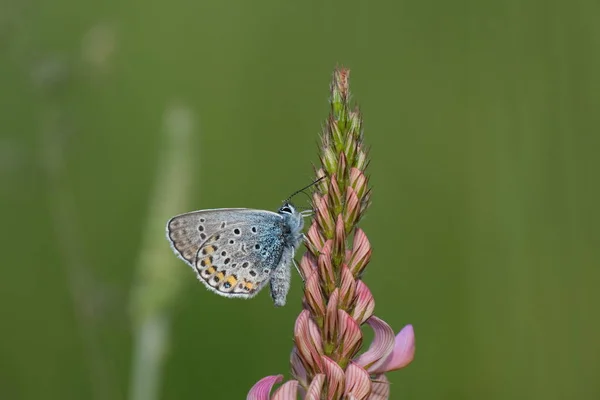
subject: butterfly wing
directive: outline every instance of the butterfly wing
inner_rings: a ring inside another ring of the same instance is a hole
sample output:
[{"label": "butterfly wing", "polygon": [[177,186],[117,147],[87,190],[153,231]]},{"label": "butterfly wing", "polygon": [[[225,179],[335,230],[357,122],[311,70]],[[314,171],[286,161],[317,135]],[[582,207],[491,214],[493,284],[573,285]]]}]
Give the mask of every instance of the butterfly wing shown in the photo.
[{"label": "butterfly wing", "polygon": [[284,222],[280,215],[270,211],[246,209],[217,209],[192,212],[174,217],[167,223],[167,235],[175,252],[187,263],[196,270],[198,278],[211,290],[226,297],[250,298],[257,294],[264,286],[281,259],[284,248]]}]

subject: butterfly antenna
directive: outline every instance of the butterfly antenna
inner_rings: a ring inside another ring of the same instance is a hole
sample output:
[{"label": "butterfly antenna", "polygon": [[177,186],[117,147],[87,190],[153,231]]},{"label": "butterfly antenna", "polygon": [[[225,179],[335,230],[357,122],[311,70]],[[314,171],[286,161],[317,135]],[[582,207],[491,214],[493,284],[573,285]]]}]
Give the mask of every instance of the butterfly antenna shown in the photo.
[{"label": "butterfly antenna", "polygon": [[318,179],[314,181],[310,184],[301,189],[298,190],[291,194],[285,201],[286,202],[287,202],[296,195],[300,193],[304,193],[306,195],[310,198],[310,196],[303,191],[315,185],[319,182],[325,178],[325,176],[323,176]]}]

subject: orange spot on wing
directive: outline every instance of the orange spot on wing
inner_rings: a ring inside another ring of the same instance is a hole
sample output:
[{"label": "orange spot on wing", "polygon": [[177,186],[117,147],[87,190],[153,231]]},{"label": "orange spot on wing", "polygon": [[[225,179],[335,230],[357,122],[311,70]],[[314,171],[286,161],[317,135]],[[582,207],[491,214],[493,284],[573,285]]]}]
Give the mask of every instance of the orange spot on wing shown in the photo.
[{"label": "orange spot on wing", "polygon": [[202,253],[205,255],[212,254],[215,250],[213,246],[211,245],[209,245],[204,248],[203,247]]},{"label": "orange spot on wing", "polygon": [[231,275],[227,277],[227,281],[231,286],[235,286],[237,282],[237,279],[232,275]]}]

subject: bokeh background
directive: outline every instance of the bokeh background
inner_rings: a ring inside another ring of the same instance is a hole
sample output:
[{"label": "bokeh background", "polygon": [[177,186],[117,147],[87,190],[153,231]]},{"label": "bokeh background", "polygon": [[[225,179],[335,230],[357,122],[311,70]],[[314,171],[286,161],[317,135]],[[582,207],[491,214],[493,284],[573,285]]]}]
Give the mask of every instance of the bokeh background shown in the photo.
[{"label": "bokeh background", "polygon": [[0,293],[0,399],[145,399],[241,399],[261,376],[287,372],[294,320],[300,309],[301,283],[296,272],[286,308],[276,310],[266,292],[251,301],[228,300],[207,292],[188,267],[170,253],[163,226],[170,216],[190,210],[217,207],[277,208],[286,195],[312,181],[319,129],[328,111],[328,86],[333,68],[339,64],[351,68],[351,89],[365,116],[365,141],[372,146],[373,203],[362,224],[375,250],[365,278],[377,301],[376,313],[398,330],[407,323],[415,325],[417,356],[408,368],[389,374],[394,399],[600,399],[600,243],[599,239],[600,5],[597,1],[292,1],[145,1],[1,0],[0,7],[0,159],[2,239]]}]

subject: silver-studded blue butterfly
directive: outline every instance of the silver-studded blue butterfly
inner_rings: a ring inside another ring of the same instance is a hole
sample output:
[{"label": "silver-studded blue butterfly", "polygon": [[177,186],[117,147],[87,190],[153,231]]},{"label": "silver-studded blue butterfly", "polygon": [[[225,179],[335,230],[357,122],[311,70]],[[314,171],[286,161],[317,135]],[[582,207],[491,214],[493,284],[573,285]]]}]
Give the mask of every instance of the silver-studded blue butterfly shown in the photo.
[{"label": "silver-studded blue butterfly", "polygon": [[276,306],[284,306],[290,286],[291,276],[291,265],[296,249],[302,240],[303,218],[306,214],[296,210],[287,200],[277,212],[238,208],[201,210],[176,216],[167,222],[167,236],[175,253],[196,271],[198,279],[210,290],[220,295],[231,298],[253,298],[269,281],[271,296]]}]

